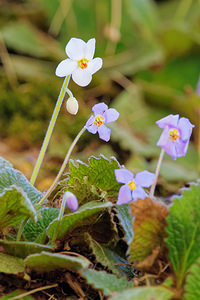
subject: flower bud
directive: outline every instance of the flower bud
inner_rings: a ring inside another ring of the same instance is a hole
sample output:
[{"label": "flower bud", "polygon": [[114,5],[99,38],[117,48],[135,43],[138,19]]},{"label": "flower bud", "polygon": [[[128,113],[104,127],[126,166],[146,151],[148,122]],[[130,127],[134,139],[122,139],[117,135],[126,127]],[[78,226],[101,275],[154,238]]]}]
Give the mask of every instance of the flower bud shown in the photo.
[{"label": "flower bud", "polygon": [[79,106],[78,103],[78,102],[75,97],[71,97],[67,100],[66,104],[66,108],[68,112],[74,115],[76,115],[78,111]]},{"label": "flower bud", "polygon": [[66,201],[66,206],[67,204],[68,208],[72,210],[72,211],[76,211],[78,208],[78,201],[75,195],[72,193],[68,191],[64,193],[63,200]]}]

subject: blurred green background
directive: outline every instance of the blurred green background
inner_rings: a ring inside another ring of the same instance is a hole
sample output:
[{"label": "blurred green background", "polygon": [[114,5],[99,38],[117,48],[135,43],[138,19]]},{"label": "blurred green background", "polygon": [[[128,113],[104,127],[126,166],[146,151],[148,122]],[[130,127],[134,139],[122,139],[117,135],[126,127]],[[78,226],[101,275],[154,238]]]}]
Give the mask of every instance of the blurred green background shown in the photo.
[{"label": "blurred green background", "polygon": [[110,126],[112,130],[111,141],[107,143],[100,140],[97,135],[85,133],[73,153],[72,157],[86,162],[89,156],[101,153],[109,157],[113,155],[123,164],[133,172],[144,170],[154,171],[160,150],[156,145],[162,131],[154,124],[157,120],[171,113],[190,118],[195,127],[187,156],[179,159],[175,162],[166,153],[161,171],[157,193],[163,196],[172,194],[185,183],[197,179],[200,166],[198,157],[199,137],[200,98],[196,95],[196,88],[200,71],[200,0],[169,0],[163,1],[135,0],[28,0],[20,1],[0,0],[0,155],[8,159],[30,179],[31,174],[57,98],[63,79],[55,76],[55,68],[61,60],[66,58],[64,48],[71,37],[78,37],[86,41],[91,38],[96,37],[96,50],[95,55],[103,58],[103,68],[93,76],[92,84],[82,89],[71,81],[69,87],[79,102],[80,108],[76,117],[67,113],[64,102],[36,186],[43,191],[48,188],[60,166],[70,144],[83,126],[91,113],[91,107],[96,103],[103,101],[120,111],[120,119]]}]

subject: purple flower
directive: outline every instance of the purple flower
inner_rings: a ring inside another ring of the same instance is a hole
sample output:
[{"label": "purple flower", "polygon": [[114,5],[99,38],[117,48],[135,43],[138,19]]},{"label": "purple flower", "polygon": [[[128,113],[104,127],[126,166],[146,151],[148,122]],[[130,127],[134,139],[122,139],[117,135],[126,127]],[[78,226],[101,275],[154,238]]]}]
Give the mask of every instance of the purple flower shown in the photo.
[{"label": "purple flower", "polygon": [[70,210],[71,209],[72,211],[76,211],[78,208],[78,201],[75,195],[72,193],[68,191],[66,193],[65,191],[63,198],[66,202],[66,204]]},{"label": "purple flower", "polygon": [[143,199],[147,196],[146,193],[142,187],[148,188],[152,185],[154,180],[155,174],[151,173],[147,171],[144,171],[137,173],[135,177],[134,176],[129,170],[125,169],[116,169],[115,172],[116,180],[121,183],[125,184],[120,188],[118,198],[117,204],[119,205],[127,203],[131,201],[131,200],[136,201],[138,198]]},{"label": "purple flower", "polygon": [[98,133],[100,138],[105,141],[108,142],[110,139],[111,130],[106,126],[104,125],[113,122],[117,120],[119,116],[119,114],[116,110],[112,108],[108,109],[108,106],[104,103],[100,103],[93,106],[92,111],[94,112],[94,116],[92,115],[87,122],[85,126],[86,129],[93,134],[96,134],[98,130]]},{"label": "purple flower", "polygon": [[163,131],[157,144],[157,146],[159,146],[165,150],[175,161],[177,157],[185,156],[187,151],[188,146],[190,137],[192,132],[192,128],[194,127],[187,118],[183,118],[185,117],[179,119],[179,115],[174,115],[170,114],[172,115],[167,116],[156,122],[156,123],[159,127],[163,129]]}]

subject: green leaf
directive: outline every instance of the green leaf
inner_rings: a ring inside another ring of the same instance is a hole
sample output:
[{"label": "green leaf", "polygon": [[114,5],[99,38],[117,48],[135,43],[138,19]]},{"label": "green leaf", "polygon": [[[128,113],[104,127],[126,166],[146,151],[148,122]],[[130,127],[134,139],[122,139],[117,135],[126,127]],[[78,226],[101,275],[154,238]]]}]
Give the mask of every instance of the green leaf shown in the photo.
[{"label": "green leaf", "polygon": [[113,272],[114,274],[129,277],[127,278],[132,278],[134,275],[134,270],[129,262],[120,256],[115,252],[103,246],[98,243],[87,233],[85,233],[84,238],[90,249],[95,257],[96,261]]},{"label": "green leaf", "polygon": [[34,187],[33,187],[23,174],[16,170],[11,168],[0,169],[0,194],[3,193],[4,189],[7,189],[14,185],[21,188],[26,193],[28,198],[29,198],[33,205],[35,205],[43,198],[43,194],[40,192]]},{"label": "green leaf", "polygon": [[7,188],[5,188],[0,194],[0,227],[1,229],[18,223],[26,217],[30,217],[34,220],[36,217],[36,212],[31,202],[22,188],[21,188],[14,185]]},{"label": "green leaf", "polygon": [[29,255],[42,252],[43,251],[49,252],[52,251],[52,247],[35,243],[31,242],[26,242],[22,241],[18,242],[19,241],[14,241],[0,240],[0,245],[3,246],[5,252],[10,255],[18,257],[23,258],[27,257]]},{"label": "green leaf", "polygon": [[25,266],[23,260],[21,258],[17,258],[6,254],[0,253],[0,272],[11,274],[19,274],[17,273],[25,272]]},{"label": "green leaf", "polygon": [[127,244],[131,244],[130,243],[133,237],[133,231],[132,226],[133,218],[131,214],[130,213],[130,208],[129,204],[123,204],[125,205],[120,205],[115,207],[115,209],[117,213],[117,217],[119,218],[120,222],[125,234],[124,238],[127,243]]},{"label": "green leaf", "polygon": [[76,257],[67,255],[59,254],[55,254],[44,252],[43,252],[39,254],[35,254],[28,256],[25,260],[25,265],[34,270],[40,273],[53,271],[59,269],[67,269],[71,271],[78,271],[83,268],[88,268],[89,264],[88,260],[83,258],[84,257]]},{"label": "green leaf", "polygon": [[91,156],[89,159],[89,165],[87,165],[81,161],[77,161],[78,165],[76,166],[75,162],[71,160],[70,163],[70,172],[69,177],[67,183],[70,188],[70,190],[76,194],[75,187],[73,190],[74,184],[76,187],[76,182],[77,178],[80,183],[85,184],[91,188],[94,187],[94,188],[106,193],[109,196],[117,196],[119,189],[121,185],[117,182],[115,177],[114,170],[120,168],[120,165],[114,157],[108,159],[102,155],[98,158]]},{"label": "green leaf", "polygon": [[81,274],[86,278],[88,283],[92,285],[97,289],[99,289],[103,291],[106,296],[108,296],[115,292],[119,292],[125,289],[130,288],[133,286],[133,282],[128,282],[126,278],[125,277],[119,278],[112,274],[108,274],[108,273],[104,271],[99,271],[93,270],[87,269],[89,270],[85,270],[81,271]]},{"label": "green leaf", "polygon": [[56,220],[51,223],[48,228],[48,235],[52,240],[56,237],[57,241],[58,239],[62,239],[73,230],[78,227],[80,227],[83,225],[90,225],[91,223],[91,217],[101,212],[106,209],[108,209],[112,207],[112,203],[110,202],[105,203],[97,202],[90,202],[80,207],[80,209],[73,213],[68,215],[64,216],[60,222]]},{"label": "green leaf", "polygon": [[145,300],[154,300],[152,299],[159,300],[170,300],[173,295],[173,293],[169,290],[161,286],[157,286],[159,287],[140,287],[129,289],[117,294],[117,295],[111,298],[111,300]]},{"label": "green leaf", "polygon": [[199,300],[200,298],[200,256],[194,264],[193,264],[189,270],[189,274],[186,279],[186,283],[184,287],[185,292],[184,297],[185,300]]},{"label": "green leaf", "polygon": [[[20,289],[16,290],[2,297],[1,296],[1,300],[7,300],[11,299],[16,296],[18,296],[22,294],[28,292],[24,290],[18,290]],[[23,296],[17,299],[24,300],[34,300],[36,299],[29,295],[27,296]]]},{"label": "green leaf", "polygon": [[179,289],[183,282],[186,273],[190,267],[196,260],[200,255],[200,246],[199,248],[200,240],[200,184],[198,183],[183,191],[183,195],[180,197],[176,197],[173,204],[170,208],[170,213],[167,218],[167,222],[168,226],[166,229],[168,236],[166,240],[169,248],[169,257],[173,267],[176,276],[177,286]]},{"label": "green leaf", "polygon": [[140,27],[142,31],[148,33],[148,34],[153,32],[157,30],[158,26],[158,21],[156,8],[154,2],[151,0],[129,0],[128,3],[129,3],[128,10],[132,17],[134,22]]},{"label": "green leaf", "polygon": [[49,207],[45,207],[38,211],[37,217],[38,219],[36,223],[35,223],[30,219],[29,219],[24,227],[22,234],[25,240],[30,241],[34,241],[39,243],[43,243],[45,242],[46,234],[46,230],[49,225],[53,220],[57,218],[59,214],[59,210],[56,208]]},{"label": "green leaf", "polygon": [[54,41],[50,36],[46,35],[40,31],[35,29],[29,22],[21,20],[17,20],[17,22],[10,22],[5,25],[1,30],[1,32],[7,46],[13,49],[17,52],[24,54],[25,53],[31,56],[36,57],[47,57],[53,54],[54,57],[62,58],[63,51],[60,48],[59,44]]},{"label": "green leaf", "polygon": [[12,164],[8,161],[6,160],[2,157],[0,157],[0,169],[8,167],[8,168],[12,168]]}]

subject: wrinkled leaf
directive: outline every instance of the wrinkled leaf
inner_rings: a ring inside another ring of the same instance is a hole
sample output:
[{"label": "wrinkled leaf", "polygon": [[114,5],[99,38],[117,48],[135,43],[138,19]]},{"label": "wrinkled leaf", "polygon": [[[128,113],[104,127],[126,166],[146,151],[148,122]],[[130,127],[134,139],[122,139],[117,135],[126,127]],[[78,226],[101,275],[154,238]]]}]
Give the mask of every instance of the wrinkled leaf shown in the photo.
[{"label": "wrinkled leaf", "polygon": [[157,286],[159,287],[140,287],[129,289],[117,294],[117,295],[111,298],[111,300],[145,300],[169,300],[173,295],[173,293],[169,290],[161,286]]},{"label": "wrinkled leaf", "polygon": [[200,258],[198,258],[196,262],[193,264],[189,270],[189,274],[186,279],[186,283],[184,287],[184,288],[186,292],[184,295],[184,299],[187,300],[199,300],[200,298]]},{"label": "wrinkled leaf", "polygon": [[120,223],[123,229],[125,234],[124,238],[127,243],[129,244],[133,237],[133,231],[132,226],[133,218],[130,212],[130,208],[129,204],[126,204],[122,205],[116,206],[115,211],[116,209],[117,215],[118,219],[119,217]]},{"label": "wrinkled leaf", "polygon": [[106,296],[108,296],[115,292],[119,292],[125,289],[129,288],[133,286],[133,282],[129,282],[125,277],[119,278],[112,274],[108,274],[108,273],[104,271],[99,271],[93,270],[87,269],[89,270],[85,270],[81,271],[81,273],[87,280],[87,282],[96,288],[102,290]]},{"label": "wrinkled leaf", "polygon": [[11,274],[19,274],[17,273],[25,272],[25,266],[23,260],[20,258],[12,256],[6,254],[0,253],[0,272]]},{"label": "wrinkled leaf", "polygon": [[2,157],[0,157],[0,170],[2,168],[9,167],[7,168],[12,168],[12,164],[8,161],[6,160]]},{"label": "wrinkled leaf", "polygon": [[76,184],[76,179],[78,179],[80,183],[84,183],[91,187],[94,187],[102,192],[105,191],[108,196],[116,196],[118,193],[120,185],[115,178],[114,170],[119,168],[120,166],[116,159],[113,157],[108,159],[102,155],[98,158],[91,156],[89,159],[89,165],[87,165],[81,161],[77,161],[77,167],[74,161],[70,161],[70,172],[69,177],[67,182],[73,191],[72,187]]},{"label": "wrinkled leaf", "polygon": [[34,220],[36,217],[36,212],[31,202],[22,188],[18,187],[15,185],[5,188],[0,194],[0,229],[20,223],[25,217],[30,217]]},{"label": "wrinkled leaf", "polygon": [[48,228],[48,235],[50,239],[62,239],[70,232],[76,228],[86,224],[90,226],[91,222],[90,218],[96,214],[112,207],[112,203],[108,202],[107,203],[95,202],[90,202],[80,207],[80,209],[73,213],[68,215],[64,216],[60,222],[56,220],[51,223]]},{"label": "wrinkled leaf", "polygon": [[25,260],[25,265],[34,270],[40,273],[53,271],[59,269],[67,269],[73,271],[78,271],[83,268],[88,268],[89,264],[88,260],[83,258],[84,257],[77,257],[66,255],[55,253],[55,254],[44,252],[43,252],[39,254],[35,254],[28,256]]},{"label": "wrinkled leaf", "polygon": [[169,257],[173,267],[176,277],[176,283],[179,288],[182,284],[186,273],[190,267],[196,260],[200,255],[200,249],[199,247],[200,241],[200,184],[199,183],[183,191],[183,195],[180,197],[176,197],[173,204],[170,208],[170,213],[167,218],[167,222],[168,226],[166,229],[168,236],[166,240],[169,248]]},{"label": "wrinkled leaf", "polygon": [[134,275],[134,270],[127,260],[126,260],[120,256],[115,252],[101,245],[93,239],[92,238],[89,234],[85,234],[84,236],[86,243],[88,243],[90,249],[95,257],[96,261],[113,272],[114,274],[118,275],[125,276],[128,278],[132,278]]},{"label": "wrinkled leaf", "polygon": [[39,244],[31,242],[18,241],[14,241],[0,240],[0,245],[3,246],[5,252],[10,255],[18,257],[23,258],[27,257],[29,255],[42,252],[43,251],[49,252],[53,249],[49,246]]},{"label": "wrinkled leaf", "polygon": [[45,242],[46,234],[46,230],[49,225],[53,220],[57,218],[59,214],[59,210],[56,208],[49,207],[45,207],[38,211],[38,216],[37,214],[38,219],[36,223],[33,223],[33,221],[29,219],[24,227],[22,234],[25,240],[28,241],[34,241],[40,243],[41,243]]},{"label": "wrinkled leaf", "polygon": [[38,191],[35,187],[33,187],[23,174],[16,170],[11,168],[0,169],[0,194],[3,193],[4,189],[9,188],[14,185],[17,187],[20,187],[27,195],[27,196],[33,204],[34,205],[35,205],[42,199],[43,195],[42,193]]}]

